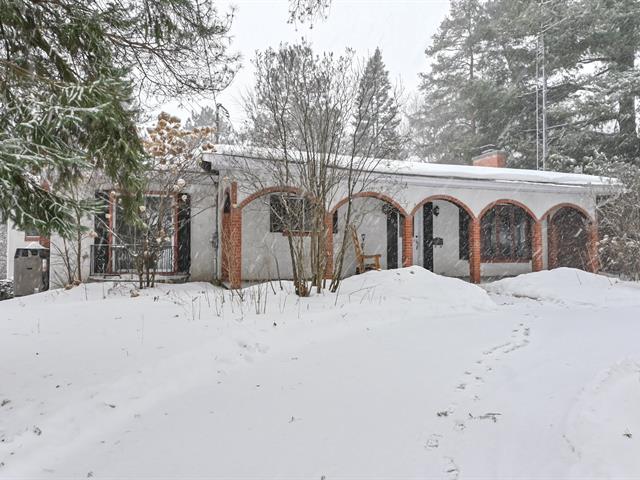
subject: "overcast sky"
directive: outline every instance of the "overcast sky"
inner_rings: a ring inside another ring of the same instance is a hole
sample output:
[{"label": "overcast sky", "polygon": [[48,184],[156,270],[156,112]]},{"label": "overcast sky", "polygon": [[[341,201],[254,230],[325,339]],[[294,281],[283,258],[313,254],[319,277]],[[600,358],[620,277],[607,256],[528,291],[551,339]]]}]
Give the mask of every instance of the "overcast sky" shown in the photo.
[{"label": "overcast sky", "polygon": [[[218,0],[220,13],[227,11],[229,6],[236,5],[236,14],[232,29],[233,40],[232,49],[242,54],[242,68],[229,88],[220,95],[218,101],[227,107],[235,124],[242,120],[241,95],[252,85],[254,72],[251,64],[255,51],[271,47],[276,47],[282,42],[297,42],[303,37],[311,42],[316,51],[333,51],[340,54],[347,47],[353,48],[358,56],[368,56],[379,46],[393,82],[400,83],[408,94],[418,86],[418,73],[426,69],[424,51],[449,7],[449,0],[333,0],[327,19],[316,22],[312,29],[305,25],[291,25],[287,23],[288,13],[288,0]],[[184,112],[198,107],[187,103],[170,109]]]}]

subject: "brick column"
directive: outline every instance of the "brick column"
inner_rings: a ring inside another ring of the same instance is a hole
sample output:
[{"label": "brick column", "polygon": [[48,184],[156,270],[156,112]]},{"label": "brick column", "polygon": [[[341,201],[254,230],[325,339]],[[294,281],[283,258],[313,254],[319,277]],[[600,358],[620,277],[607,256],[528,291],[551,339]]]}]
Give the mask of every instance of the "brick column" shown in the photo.
[{"label": "brick column", "polygon": [[334,241],[333,228],[333,215],[326,213],[324,221],[325,221],[326,237],[325,241],[326,255],[326,261],[324,277],[326,279],[331,279],[333,276],[333,270],[334,248],[333,239]]},{"label": "brick column", "polygon": [[229,216],[229,224],[228,259],[229,281],[231,289],[237,289],[241,287],[242,250],[242,210],[234,205],[231,209]]},{"label": "brick column", "polygon": [[223,212],[221,226],[222,231],[221,240],[221,260],[222,280],[229,282],[231,288],[240,288],[241,284],[242,250],[242,211],[237,206],[237,182],[232,182],[228,193],[230,206],[229,211]]},{"label": "brick column", "polygon": [[532,237],[532,271],[537,272],[543,270],[544,263],[543,262],[543,253],[542,230],[543,232],[542,224],[542,220],[533,222]]},{"label": "brick column", "polygon": [[590,272],[597,273],[600,269],[600,265],[598,247],[599,237],[598,226],[596,222],[591,222],[588,226],[588,238],[587,242],[588,262],[588,267]]},{"label": "brick column", "polygon": [[472,218],[471,220],[469,232],[469,254],[470,282],[478,284],[481,280],[481,225],[480,220],[476,218]]},{"label": "brick column", "polygon": [[402,245],[402,267],[408,267],[413,265],[413,216],[409,215],[404,218],[403,236]]}]

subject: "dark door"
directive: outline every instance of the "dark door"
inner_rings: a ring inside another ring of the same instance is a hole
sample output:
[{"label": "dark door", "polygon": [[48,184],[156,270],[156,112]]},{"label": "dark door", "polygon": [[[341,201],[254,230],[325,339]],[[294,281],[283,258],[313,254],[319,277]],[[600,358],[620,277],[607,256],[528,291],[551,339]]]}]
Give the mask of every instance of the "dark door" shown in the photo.
[{"label": "dark door", "polygon": [[387,220],[387,269],[393,269],[398,268],[398,246],[399,224],[398,219],[399,213],[394,207],[387,207],[385,209]]},{"label": "dark door", "polygon": [[434,243],[433,230],[433,203],[429,202],[424,205],[423,210],[423,267],[431,271],[434,271],[434,252],[433,247]]}]

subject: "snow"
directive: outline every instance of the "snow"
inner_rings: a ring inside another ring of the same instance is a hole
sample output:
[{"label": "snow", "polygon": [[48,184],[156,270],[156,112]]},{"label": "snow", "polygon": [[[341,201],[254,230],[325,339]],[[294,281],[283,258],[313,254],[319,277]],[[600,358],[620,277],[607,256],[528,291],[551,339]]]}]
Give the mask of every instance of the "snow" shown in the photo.
[{"label": "snow", "polygon": [[488,291],[498,294],[506,294],[534,299],[542,301],[571,305],[598,306],[620,306],[625,305],[640,306],[640,284],[631,282],[624,282],[617,279],[570,268],[560,268],[549,271],[543,271],[500,280],[486,286]]},{"label": "snow", "polygon": [[131,295],[132,285],[107,283],[82,285],[70,290],[56,290],[0,303],[0,478],[247,478],[533,478],[635,477],[639,475],[640,406],[640,306],[638,285],[567,269],[530,274],[480,287],[415,268],[370,273],[346,279],[338,293],[296,299],[289,283],[254,286],[236,295],[205,283],[160,286]]},{"label": "snow", "polygon": [[[592,187],[619,188],[619,182],[615,179],[606,177],[582,174],[534,170],[446,164],[404,160],[382,159],[368,159],[359,161],[368,171],[370,166],[375,172],[411,176],[460,179],[551,184],[580,187],[588,186]],[[204,154],[204,159],[211,162],[215,165],[229,160],[232,167],[234,157],[247,159],[268,160],[281,158],[281,153],[277,150],[262,148],[227,145],[215,145],[215,153]],[[348,166],[348,159],[344,157],[344,164]]]}]

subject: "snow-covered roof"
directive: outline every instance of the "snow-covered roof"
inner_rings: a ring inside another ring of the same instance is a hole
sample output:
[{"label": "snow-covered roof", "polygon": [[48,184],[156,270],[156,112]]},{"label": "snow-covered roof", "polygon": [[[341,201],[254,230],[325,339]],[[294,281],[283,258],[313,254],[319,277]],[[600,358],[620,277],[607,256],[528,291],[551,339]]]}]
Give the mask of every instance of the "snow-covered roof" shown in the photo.
[{"label": "snow-covered roof", "polygon": [[[617,180],[612,178],[582,174],[520,169],[447,164],[386,159],[367,160],[367,165],[375,166],[371,169],[380,173],[409,176],[477,180],[537,183],[576,186],[612,186],[618,184]],[[205,155],[205,161],[208,155],[219,155],[225,157],[239,157],[260,160],[276,160],[283,157],[273,150],[261,148],[226,145],[215,145],[215,152]]]}]

